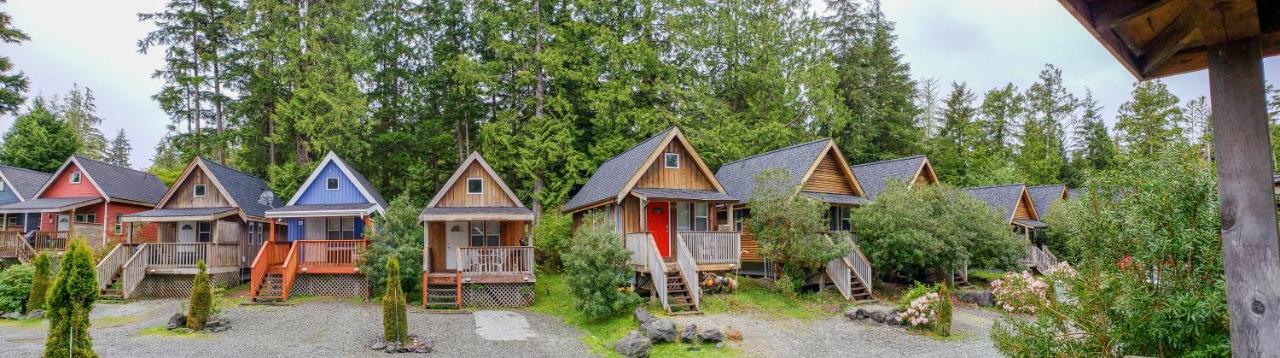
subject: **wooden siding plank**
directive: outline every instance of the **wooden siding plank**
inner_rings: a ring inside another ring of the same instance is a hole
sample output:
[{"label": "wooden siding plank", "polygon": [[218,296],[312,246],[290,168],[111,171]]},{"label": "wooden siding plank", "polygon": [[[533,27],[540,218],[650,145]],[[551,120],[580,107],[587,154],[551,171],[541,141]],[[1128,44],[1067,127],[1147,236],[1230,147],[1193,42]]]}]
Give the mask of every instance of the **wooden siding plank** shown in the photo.
[{"label": "wooden siding plank", "polygon": [[[309,187],[301,188],[302,192],[295,205],[308,204],[336,204],[369,203],[353,181],[333,162],[329,162],[320,171]],[[328,178],[337,178],[339,182],[338,190],[330,190],[326,189]]]},{"label": "wooden siding plank", "polygon": [[820,161],[817,167],[804,184],[803,191],[848,195],[856,195],[853,184],[837,165],[838,161],[832,152],[828,152]]},{"label": "wooden siding plank", "polygon": [[[231,204],[203,170],[196,169],[192,172],[185,181],[178,183],[173,196],[171,196],[167,202],[163,204],[163,208],[199,208],[222,207],[232,207]],[[202,183],[205,187],[205,194],[201,197],[194,197],[194,186]]]},{"label": "wooden siding plank", "polygon": [[[698,164],[680,142],[678,138],[673,140],[659,153],[657,158],[639,179],[633,188],[652,188],[675,189],[703,190],[714,191],[718,189],[712,182],[701,170],[697,168]],[[665,153],[676,153],[680,158],[679,168],[665,168]]]},{"label": "wooden siding plank", "polygon": [[[437,203],[436,207],[519,207],[502,190],[495,178],[488,174],[478,162],[473,162],[466,169],[463,175],[449,188],[445,188],[446,192],[445,196]],[[481,178],[483,183],[483,194],[467,194],[467,182],[469,178]]]}]

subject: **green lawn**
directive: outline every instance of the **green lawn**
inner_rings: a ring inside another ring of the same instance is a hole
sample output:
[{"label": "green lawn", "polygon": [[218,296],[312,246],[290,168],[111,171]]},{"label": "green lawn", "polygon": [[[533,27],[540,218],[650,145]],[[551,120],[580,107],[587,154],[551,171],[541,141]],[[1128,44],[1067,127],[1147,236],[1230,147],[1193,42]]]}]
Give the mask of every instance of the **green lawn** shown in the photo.
[{"label": "green lawn", "polygon": [[[539,274],[536,284],[536,302],[530,309],[535,312],[558,317],[583,332],[583,342],[591,349],[593,353],[609,357],[620,357],[614,350],[613,345],[632,330],[639,330],[638,326],[629,312],[605,320],[592,322],[572,307],[573,298],[569,293],[561,274]],[[659,357],[724,357],[738,355],[732,348],[717,349],[710,345],[702,345],[698,351],[690,351],[691,345],[683,344],[664,343],[654,345],[650,356]],[[661,316],[662,309],[650,307],[650,311]]]},{"label": "green lawn", "polygon": [[708,314],[724,313],[731,314],[752,314],[763,315],[770,318],[790,318],[806,320],[826,318],[842,313],[847,304],[833,286],[822,292],[802,293],[794,297],[774,292],[757,279],[742,277],[739,288],[736,292],[728,294],[702,295],[701,310]]},{"label": "green lawn", "polygon": [[169,330],[162,326],[155,326],[143,329],[138,334],[138,336],[149,336],[174,338],[197,339],[206,339],[210,337],[209,334],[201,332],[193,332],[185,328],[174,330]]}]

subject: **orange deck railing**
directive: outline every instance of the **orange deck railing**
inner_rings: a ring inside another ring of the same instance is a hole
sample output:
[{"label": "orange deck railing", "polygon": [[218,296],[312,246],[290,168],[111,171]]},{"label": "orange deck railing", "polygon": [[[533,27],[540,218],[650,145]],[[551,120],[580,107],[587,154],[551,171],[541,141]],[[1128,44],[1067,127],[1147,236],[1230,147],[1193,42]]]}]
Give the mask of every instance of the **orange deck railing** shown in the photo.
[{"label": "orange deck railing", "polygon": [[291,243],[273,242],[265,242],[259,250],[251,266],[251,279],[250,294],[252,298],[256,298],[263,281],[268,273],[280,271],[284,262],[292,247]]}]

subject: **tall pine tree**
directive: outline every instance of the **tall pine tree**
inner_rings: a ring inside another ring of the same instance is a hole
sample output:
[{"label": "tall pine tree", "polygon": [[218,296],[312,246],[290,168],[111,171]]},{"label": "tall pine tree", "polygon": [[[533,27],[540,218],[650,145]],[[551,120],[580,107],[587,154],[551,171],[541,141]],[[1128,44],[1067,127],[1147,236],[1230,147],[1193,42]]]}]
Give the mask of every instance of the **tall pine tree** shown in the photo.
[{"label": "tall pine tree", "polygon": [[1185,117],[1177,97],[1171,93],[1163,82],[1157,80],[1136,83],[1133,88],[1131,100],[1120,106],[1117,116],[1116,130],[1118,142],[1126,155],[1147,158],[1165,149],[1185,144],[1183,133]]},{"label": "tall pine tree", "polygon": [[106,152],[105,161],[109,163],[125,167],[129,167],[129,157],[131,154],[132,148],[127,137],[126,137],[124,129],[119,129],[116,135],[112,140],[108,149]]},{"label": "tall pine tree", "polygon": [[1021,146],[1015,161],[1027,184],[1032,185],[1061,183],[1064,176],[1069,170],[1066,161],[1063,123],[1067,123],[1077,107],[1077,99],[1063,86],[1061,70],[1052,65],[1046,65],[1039,75],[1039,80],[1027,89],[1024,95],[1027,104],[1021,136]]},{"label": "tall pine tree", "polygon": [[[25,99],[24,95],[29,84],[28,80],[22,72],[12,73],[14,66],[8,57],[0,56],[0,113],[16,113],[18,109]],[[0,42],[11,44],[17,44],[30,39],[28,35],[12,26],[12,16],[0,10]],[[0,4],[5,4],[6,0],[0,0]]]},{"label": "tall pine tree", "polygon": [[42,172],[52,172],[58,169],[65,160],[79,149],[78,138],[65,122],[58,119],[42,98],[34,98],[27,112],[17,117],[12,126],[4,135],[3,145],[0,149],[0,163]]}]

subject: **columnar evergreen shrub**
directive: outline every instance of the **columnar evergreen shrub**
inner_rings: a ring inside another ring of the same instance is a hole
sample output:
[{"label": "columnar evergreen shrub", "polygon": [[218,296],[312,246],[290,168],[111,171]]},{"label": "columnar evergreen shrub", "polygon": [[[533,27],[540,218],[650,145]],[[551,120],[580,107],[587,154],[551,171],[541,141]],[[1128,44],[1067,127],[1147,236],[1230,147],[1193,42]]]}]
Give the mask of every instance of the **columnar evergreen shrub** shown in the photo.
[{"label": "columnar evergreen shrub", "polygon": [[212,289],[207,271],[205,262],[200,259],[197,263],[198,272],[193,280],[193,286],[190,293],[188,312],[186,323],[187,327],[194,331],[203,330],[210,317],[210,311],[213,299],[212,294]]},{"label": "columnar evergreen shrub", "polygon": [[29,312],[33,310],[45,308],[46,301],[49,290],[49,285],[52,274],[50,256],[44,252],[39,252],[32,262],[34,269],[34,274],[30,287],[29,298],[27,301],[27,311]]},{"label": "columnar evergreen shrub", "polygon": [[373,229],[366,228],[370,242],[367,250],[362,257],[358,265],[370,284],[370,292],[385,292],[390,273],[386,271],[388,258],[395,257],[399,264],[399,277],[401,277],[401,292],[405,293],[407,301],[417,298],[421,293],[424,242],[422,224],[417,220],[421,208],[415,207],[409,195],[401,195],[390,202],[385,216],[376,217],[373,222]]},{"label": "columnar evergreen shrub", "polygon": [[796,292],[810,275],[821,271],[827,262],[846,255],[852,248],[845,238],[829,238],[821,233],[828,229],[827,221],[828,205],[804,195],[797,195],[799,190],[789,173],[776,169],[768,169],[755,176],[756,186],[750,199],[751,217],[745,219],[745,225],[749,226],[760,246],[760,255],[780,265],[785,278],[775,282],[775,288],[784,292]]},{"label": "columnar evergreen shrub", "polygon": [[399,274],[400,266],[397,258],[391,257],[386,261],[387,283],[386,288],[382,302],[383,318],[384,340],[405,343],[409,343],[407,323],[407,304],[400,283]]},{"label": "columnar evergreen shrub", "polygon": [[633,273],[626,263],[632,253],[623,246],[623,240],[616,232],[608,221],[597,213],[586,217],[575,235],[573,235],[563,254],[565,269],[565,281],[574,299],[574,308],[583,313],[588,319],[599,320],[625,311],[640,301],[633,293],[618,290],[628,284]]},{"label": "columnar evergreen shrub", "polygon": [[22,312],[25,307],[34,306],[28,302],[29,292],[32,285],[34,272],[32,265],[15,265],[7,268],[0,272],[0,312]]},{"label": "columnar evergreen shrub", "polygon": [[91,250],[84,240],[72,240],[68,246],[68,250],[62,259],[59,272],[54,281],[47,303],[47,316],[50,322],[49,332],[46,339],[44,357],[62,357],[85,358],[98,357],[92,347],[92,339],[89,333],[90,324],[89,315],[98,296],[96,272]]},{"label": "columnar evergreen shrub", "polygon": [[952,300],[946,283],[942,283],[938,291],[940,298],[936,308],[937,314],[936,321],[933,326],[934,333],[943,336],[949,336],[951,332],[952,308]]}]

